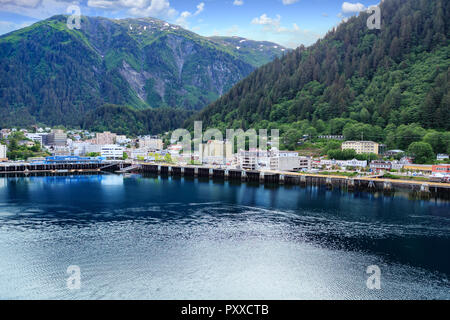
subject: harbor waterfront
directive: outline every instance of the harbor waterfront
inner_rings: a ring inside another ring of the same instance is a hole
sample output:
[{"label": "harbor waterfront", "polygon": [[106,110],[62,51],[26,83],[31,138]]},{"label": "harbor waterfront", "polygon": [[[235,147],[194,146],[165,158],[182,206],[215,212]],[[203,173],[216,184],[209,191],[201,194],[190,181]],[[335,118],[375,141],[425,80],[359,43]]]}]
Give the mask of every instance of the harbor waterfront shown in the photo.
[{"label": "harbor waterfront", "polygon": [[[397,192],[390,195],[328,187],[326,183],[315,185],[262,183],[250,180],[244,183],[236,179],[210,179],[204,176],[141,174],[101,174],[66,173],[44,176],[0,176],[0,299],[245,299],[450,299],[450,262],[448,251],[450,244],[450,202],[438,199],[410,200],[407,193]],[[372,290],[367,287],[369,265],[381,269],[381,290]],[[67,285],[68,266],[78,266],[81,273],[80,289],[70,290]]]},{"label": "harbor waterfront", "polygon": [[225,169],[218,166],[210,167],[206,166],[178,165],[147,163],[116,161],[90,161],[78,163],[70,162],[57,163],[21,164],[13,163],[0,165],[0,175],[58,174],[111,172],[124,173],[149,173],[161,175],[201,177],[224,180],[252,181],[256,182],[297,185],[325,185],[329,188],[339,187],[348,190],[356,190],[373,192],[382,191],[388,194],[398,191],[408,191],[414,196],[424,199],[433,198],[450,199],[450,183],[444,183],[433,181],[398,180],[382,178],[378,175],[372,176],[349,177],[330,174],[326,175],[322,174],[301,173],[269,170],[257,170]]}]

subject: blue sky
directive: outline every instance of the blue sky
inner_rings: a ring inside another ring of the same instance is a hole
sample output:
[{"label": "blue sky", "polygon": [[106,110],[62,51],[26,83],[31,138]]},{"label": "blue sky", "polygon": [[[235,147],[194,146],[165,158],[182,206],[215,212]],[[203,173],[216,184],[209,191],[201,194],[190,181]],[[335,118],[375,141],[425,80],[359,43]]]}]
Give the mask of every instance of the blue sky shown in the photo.
[{"label": "blue sky", "polygon": [[66,14],[69,6],[74,4],[79,6],[83,15],[92,16],[101,16],[113,18],[138,17],[148,16],[162,19],[174,24],[178,24],[188,29],[205,36],[217,35],[240,36],[251,39],[272,41],[288,47],[294,48],[301,44],[308,45],[312,44],[334,26],[338,25],[342,20],[378,2],[371,0],[348,1],[328,0],[82,0],[78,1],[64,0],[0,0],[0,35],[23,27],[56,14]]}]

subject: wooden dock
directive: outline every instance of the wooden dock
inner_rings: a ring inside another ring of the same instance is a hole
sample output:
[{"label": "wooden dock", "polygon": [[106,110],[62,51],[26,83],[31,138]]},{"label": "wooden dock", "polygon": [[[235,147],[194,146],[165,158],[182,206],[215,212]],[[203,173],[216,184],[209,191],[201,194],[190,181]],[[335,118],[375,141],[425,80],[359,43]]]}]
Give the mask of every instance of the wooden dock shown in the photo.
[{"label": "wooden dock", "polygon": [[141,164],[141,168],[142,172],[164,176],[164,175],[194,177],[201,177],[213,179],[233,180],[264,183],[264,184],[309,185],[318,186],[323,185],[330,189],[337,188],[342,188],[351,191],[365,191],[374,192],[393,193],[397,190],[409,191],[421,197],[426,198],[436,197],[450,199],[450,184],[446,183],[405,180],[386,179],[377,177],[349,177],[337,175],[327,175],[287,172],[273,171],[248,171],[236,169],[228,169],[212,168],[200,166],[181,166],[162,164]]}]

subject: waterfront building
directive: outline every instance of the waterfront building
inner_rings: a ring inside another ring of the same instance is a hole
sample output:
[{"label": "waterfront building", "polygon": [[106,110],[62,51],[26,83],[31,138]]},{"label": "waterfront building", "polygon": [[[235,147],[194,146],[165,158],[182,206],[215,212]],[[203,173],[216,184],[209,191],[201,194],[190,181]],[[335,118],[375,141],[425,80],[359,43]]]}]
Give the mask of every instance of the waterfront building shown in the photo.
[{"label": "waterfront building", "polygon": [[293,171],[310,170],[312,167],[312,159],[308,157],[303,157],[299,156],[298,152],[286,151],[280,151],[275,148],[271,150],[269,157],[270,157],[270,170],[287,171]]},{"label": "waterfront building", "polygon": [[370,164],[370,169],[374,170],[375,171],[390,171],[392,168],[392,164],[391,162],[379,161],[372,161]]},{"label": "waterfront building", "polygon": [[378,143],[371,141],[347,141],[342,144],[342,150],[353,150],[358,154],[366,154],[370,153],[379,154],[379,150],[380,146]]},{"label": "waterfront building", "polygon": [[209,140],[206,144],[202,145],[202,162],[210,164],[222,164],[231,163],[233,158],[232,149],[232,143],[227,141],[213,140]]},{"label": "waterfront building", "polygon": [[176,145],[172,145],[168,147],[168,150],[169,152],[172,156],[179,155],[182,150],[183,150],[183,146],[179,144],[174,144]]},{"label": "waterfront building", "polygon": [[240,149],[237,156],[237,162],[239,167],[244,170],[251,170],[249,171],[257,170],[261,167],[264,167],[268,165],[268,151],[258,150],[260,149],[251,148],[253,149],[247,150],[249,151]]},{"label": "waterfront building", "polygon": [[163,140],[156,137],[150,136],[143,136],[145,137],[140,137],[138,140],[139,148],[146,148],[152,150],[162,150],[164,145],[163,142]]},{"label": "waterfront building", "polygon": [[362,160],[353,159],[352,160],[340,161],[338,161],[338,165],[339,165],[342,167],[349,167],[362,168],[366,168],[368,164],[369,163],[365,160],[361,161]]},{"label": "waterfront building", "polygon": [[103,145],[101,148],[101,155],[103,158],[110,159],[114,159],[116,160],[121,159],[123,158],[123,154],[125,150],[125,148],[117,145],[112,144],[110,145]]},{"label": "waterfront building", "polygon": [[101,133],[96,133],[96,144],[101,145],[114,145],[116,142],[117,135],[108,131]]},{"label": "waterfront building", "polygon": [[436,165],[432,166],[432,171],[433,175],[446,176],[450,176],[450,164],[444,164],[440,165]]},{"label": "waterfront building", "polygon": [[149,149],[145,148],[141,148],[137,149],[130,149],[127,153],[127,154],[131,159],[136,160],[140,159],[149,160]]},{"label": "waterfront building", "polygon": [[102,146],[96,144],[84,142],[74,142],[72,145],[73,155],[78,156],[83,156],[92,153],[96,153],[101,154],[101,150]]},{"label": "waterfront building", "polygon": [[5,161],[9,160],[7,158],[7,146],[2,144],[0,144],[0,161]]},{"label": "waterfront building", "polygon": [[404,166],[403,169],[407,171],[420,173],[427,174],[431,174],[433,170],[433,166],[431,165],[424,165],[412,164],[408,164]]},{"label": "waterfront building", "polygon": [[47,141],[48,145],[53,146],[65,146],[67,142],[67,134],[63,131],[65,130],[55,129],[57,130],[52,130],[52,132],[48,135],[48,139]]},{"label": "waterfront building", "polygon": [[368,162],[364,160],[365,161],[354,159],[350,160],[321,160],[319,163],[320,166],[330,166],[328,167],[336,166],[343,167],[343,168],[347,167],[362,168],[366,168],[368,164]]}]

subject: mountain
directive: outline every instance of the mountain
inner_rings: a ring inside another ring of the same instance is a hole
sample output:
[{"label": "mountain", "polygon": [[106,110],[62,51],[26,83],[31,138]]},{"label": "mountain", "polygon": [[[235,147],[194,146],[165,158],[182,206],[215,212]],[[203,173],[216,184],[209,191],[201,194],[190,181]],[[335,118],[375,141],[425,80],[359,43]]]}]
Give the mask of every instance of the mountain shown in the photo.
[{"label": "mountain", "polygon": [[[79,126],[86,114],[106,104],[126,105],[138,109],[169,107],[197,110],[214,101],[256,68],[277,56],[281,56],[286,49],[273,43],[252,41],[241,38],[207,38],[161,20],[150,18],[114,20],[98,17],[82,17],[80,30],[66,28],[67,16],[59,15],[0,37],[0,110],[4,116],[0,120],[0,126],[21,125],[39,122],[51,125]],[[241,46],[235,45],[237,41]]]},{"label": "mountain", "polygon": [[191,127],[194,120],[202,120],[204,127],[231,128],[280,128],[283,133],[287,145],[293,147],[303,134],[345,134],[347,139],[370,139],[386,143],[391,147],[408,147],[408,143],[427,134],[427,130],[450,131],[450,96],[449,92],[450,66],[450,1],[440,0],[386,0],[380,4],[382,22],[380,30],[371,30],[366,26],[369,14],[364,12],[333,29],[322,39],[307,49],[302,46],[263,66],[238,83],[226,94],[189,120],[185,126]]}]

